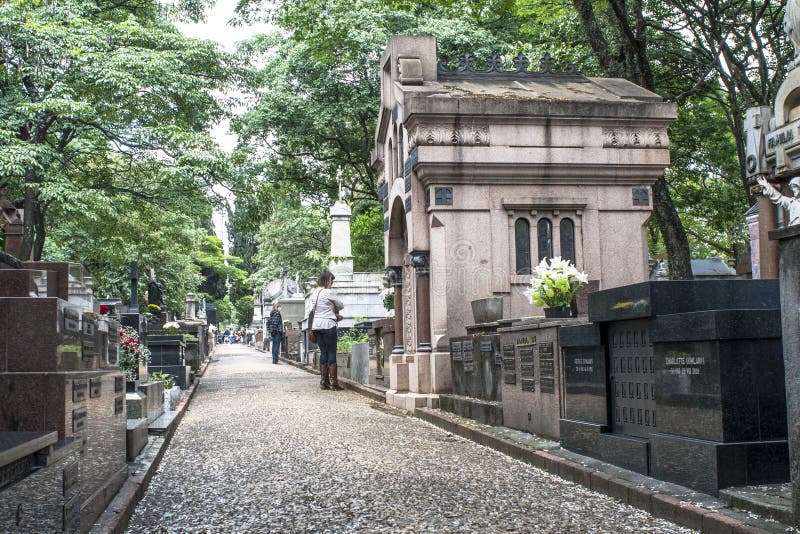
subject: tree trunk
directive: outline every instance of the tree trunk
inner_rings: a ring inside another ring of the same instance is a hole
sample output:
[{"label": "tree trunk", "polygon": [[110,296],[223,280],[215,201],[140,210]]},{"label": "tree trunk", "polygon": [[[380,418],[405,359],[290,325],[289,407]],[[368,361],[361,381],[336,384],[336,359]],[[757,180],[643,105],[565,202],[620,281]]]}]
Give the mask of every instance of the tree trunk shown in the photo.
[{"label": "tree trunk", "polygon": [[26,189],[23,205],[24,210],[23,221],[23,237],[20,250],[19,259],[26,261],[30,260],[35,238],[35,230],[34,219],[35,221],[36,191],[31,186]]},{"label": "tree trunk", "polygon": [[41,261],[41,260],[46,234],[45,228],[46,226],[45,222],[46,208],[41,205],[41,203],[37,202],[35,212],[35,221],[34,221],[36,233],[34,242],[33,253],[33,261]]},{"label": "tree trunk", "polygon": [[686,234],[675,208],[665,179],[661,177],[653,184],[653,201],[654,213],[667,251],[669,268],[669,278],[675,280],[690,280],[694,278],[691,267],[691,257]]}]

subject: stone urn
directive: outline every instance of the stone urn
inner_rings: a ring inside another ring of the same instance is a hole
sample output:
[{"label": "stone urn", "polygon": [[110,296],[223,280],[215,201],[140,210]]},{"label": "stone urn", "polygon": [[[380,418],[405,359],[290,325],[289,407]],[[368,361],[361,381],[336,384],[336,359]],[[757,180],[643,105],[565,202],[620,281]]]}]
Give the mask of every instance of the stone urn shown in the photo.
[{"label": "stone urn", "polygon": [[503,296],[489,297],[471,301],[471,305],[473,313],[475,324],[481,324],[495,322],[503,318]]}]

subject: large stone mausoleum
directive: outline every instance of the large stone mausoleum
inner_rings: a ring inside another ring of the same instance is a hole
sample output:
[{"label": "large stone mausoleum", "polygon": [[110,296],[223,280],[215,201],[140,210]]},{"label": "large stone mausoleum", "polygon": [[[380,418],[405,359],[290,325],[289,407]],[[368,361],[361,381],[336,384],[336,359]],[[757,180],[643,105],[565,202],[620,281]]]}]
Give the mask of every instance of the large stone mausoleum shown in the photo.
[{"label": "large stone mausoleum", "polygon": [[647,247],[645,229],[652,207],[650,186],[669,164],[667,128],[675,116],[675,106],[626,80],[587,78],[568,65],[561,69],[547,56],[532,71],[527,58],[515,57],[513,70],[506,71],[497,57],[488,58],[486,69],[478,70],[468,54],[455,71],[438,62],[434,37],[393,36],[382,58],[382,103],[375,137],[374,166],[380,173],[380,192],[384,204],[386,259],[396,291],[395,347],[390,362],[390,403],[407,407],[436,404],[436,395],[451,388],[449,338],[465,334],[464,325],[474,323],[469,301],[486,296],[503,296],[506,317],[537,315],[525,294],[532,269],[542,258],[560,256],[569,259],[589,275],[591,290],[611,288],[647,280]]}]

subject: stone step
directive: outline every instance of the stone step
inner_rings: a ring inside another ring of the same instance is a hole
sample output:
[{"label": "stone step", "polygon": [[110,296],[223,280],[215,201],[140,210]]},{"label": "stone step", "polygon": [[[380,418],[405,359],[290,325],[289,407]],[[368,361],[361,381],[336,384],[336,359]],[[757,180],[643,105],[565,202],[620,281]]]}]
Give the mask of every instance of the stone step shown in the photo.
[{"label": "stone step", "polygon": [[151,423],[150,424],[148,429],[150,434],[166,434],[171,432],[179,413],[178,411],[165,411],[162,415]]},{"label": "stone step", "polygon": [[740,509],[753,512],[759,515],[771,518],[786,524],[792,524],[792,507],[791,486],[790,482],[781,484],[774,484],[753,486],[735,487],[720,490],[720,499],[728,505]]}]

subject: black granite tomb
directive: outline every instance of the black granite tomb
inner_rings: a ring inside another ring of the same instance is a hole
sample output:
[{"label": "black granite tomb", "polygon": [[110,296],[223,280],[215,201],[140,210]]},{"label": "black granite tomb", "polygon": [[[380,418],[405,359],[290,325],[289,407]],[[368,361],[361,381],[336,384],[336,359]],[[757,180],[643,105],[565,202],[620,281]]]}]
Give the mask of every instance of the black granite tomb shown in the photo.
[{"label": "black granite tomb", "polygon": [[716,495],[721,487],[788,481],[788,456],[778,289],[776,280],[711,280],[688,282],[650,282],[598,292],[589,296],[590,318],[594,324],[561,328],[559,335],[565,375],[564,418],[560,421],[562,446],[646,474]]}]

